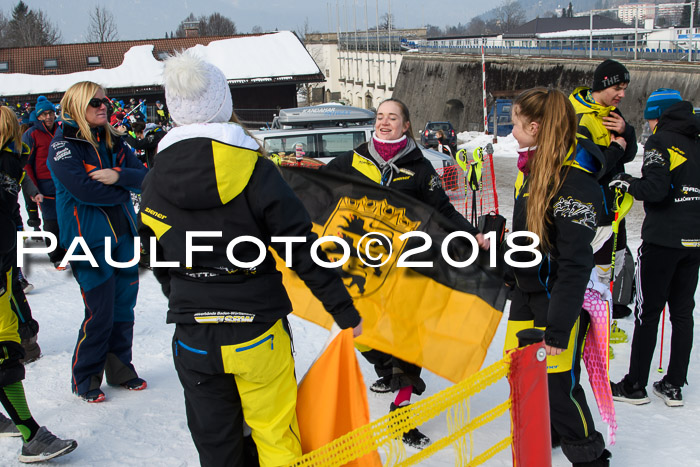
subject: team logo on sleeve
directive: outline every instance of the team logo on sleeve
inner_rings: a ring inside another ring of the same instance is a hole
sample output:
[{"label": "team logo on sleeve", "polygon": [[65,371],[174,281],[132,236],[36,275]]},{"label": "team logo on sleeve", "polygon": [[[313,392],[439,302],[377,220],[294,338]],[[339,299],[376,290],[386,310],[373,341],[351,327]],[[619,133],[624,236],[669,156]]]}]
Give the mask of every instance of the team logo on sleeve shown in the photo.
[{"label": "team logo on sleeve", "polygon": [[429,191],[433,191],[442,187],[442,182],[439,176],[437,175],[431,175],[429,182]]},{"label": "team logo on sleeve", "polygon": [[663,156],[657,149],[652,149],[645,152],[644,157],[644,166],[647,167],[651,165],[656,165],[665,166],[665,161]]},{"label": "team logo on sleeve", "polygon": [[571,219],[571,222],[582,225],[592,230],[596,230],[596,213],[595,209],[591,203],[584,203],[579,200],[570,197],[564,198],[563,196],[554,204],[554,217],[567,218]]}]

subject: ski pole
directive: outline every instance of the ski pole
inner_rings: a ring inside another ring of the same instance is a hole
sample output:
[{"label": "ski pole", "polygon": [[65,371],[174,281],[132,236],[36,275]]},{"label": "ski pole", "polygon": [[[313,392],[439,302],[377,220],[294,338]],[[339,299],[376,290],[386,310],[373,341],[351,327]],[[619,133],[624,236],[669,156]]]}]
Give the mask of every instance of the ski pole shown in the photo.
[{"label": "ski pole", "polygon": [[615,217],[612,225],[613,233],[613,245],[610,272],[611,270],[610,287],[611,297],[613,294],[613,288],[615,275],[614,273],[617,244],[617,238],[619,230],[619,225],[630,210],[635,199],[628,193],[623,191],[618,188],[615,188],[614,193],[615,196],[613,209],[615,213]]},{"label": "ski pole", "polygon": [[661,339],[660,356],[658,372],[663,373],[662,363],[663,353],[664,330],[665,326],[665,314],[666,308],[664,305],[664,308],[662,312],[662,318]]}]

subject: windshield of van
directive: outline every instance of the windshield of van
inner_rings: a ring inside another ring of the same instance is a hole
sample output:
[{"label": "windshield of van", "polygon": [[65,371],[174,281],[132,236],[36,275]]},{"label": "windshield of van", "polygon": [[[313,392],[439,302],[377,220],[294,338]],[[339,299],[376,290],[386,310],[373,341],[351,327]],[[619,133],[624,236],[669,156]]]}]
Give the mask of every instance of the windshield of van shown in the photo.
[{"label": "windshield of van", "polygon": [[266,138],[264,141],[264,147],[268,153],[278,153],[283,152],[287,154],[293,154],[295,151],[295,146],[297,143],[301,143],[306,156],[309,157],[318,157],[313,134],[306,134],[304,135],[287,135],[283,136]]},{"label": "windshield of van", "polygon": [[366,141],[365,132],[361,131],[362,132],[352,132],[334,133],[320,134],[321,144],[322,150],[318,157],[337,157],[355,148]]}]

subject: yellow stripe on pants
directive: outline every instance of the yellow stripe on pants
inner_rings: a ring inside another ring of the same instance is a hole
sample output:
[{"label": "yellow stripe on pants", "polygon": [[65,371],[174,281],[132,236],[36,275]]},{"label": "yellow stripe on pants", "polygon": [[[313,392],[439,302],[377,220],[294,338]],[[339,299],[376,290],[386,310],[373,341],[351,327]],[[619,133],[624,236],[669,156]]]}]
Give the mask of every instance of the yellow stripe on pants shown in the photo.
[{"label": "yellow stripe on pants", "polygon": [[11,303],[12,297],[12,267],[5,274],[6,286],[6,290],[0,297],[0,342],[4,341],[21,342],[18,332],[18,320],[16,315],[12,309]]},{"label": "yellow stripe on pants", "polygon": [[[547,356],[547,373],[557,373],[570,371],[573,365],[573,354],[576,342],[575,340],[578,329],[579,317],[571,331],[567,348],[561,354],[554,356]],[[509,320],[507,324],[506,337],[504,347],[504,354],[509,350],[518,347],[518,340],[516,335],[519,331],[530,328],[536,328],[542,330],[546,329],[543,327],[534,327],[534,320],[522,321],[517,321]]]},{"label": "yellow stripe on pants", "polygon": [[289,464],[302,455],[296,414],[297,384],[294,372],[294,361],[291,351],[291,341],[280,319],[274,326],[260,336],[246,343],[221,347],[224,371],[234,375],[240,396],[244,419],[252,430],[252,435],[257,447],[261,467]]}]

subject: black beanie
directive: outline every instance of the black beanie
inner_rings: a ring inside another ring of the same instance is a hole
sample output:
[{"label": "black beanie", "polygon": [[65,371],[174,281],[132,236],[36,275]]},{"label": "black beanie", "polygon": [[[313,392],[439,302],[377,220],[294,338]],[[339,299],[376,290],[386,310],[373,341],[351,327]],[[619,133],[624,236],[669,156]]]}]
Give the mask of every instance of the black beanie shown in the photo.
[{"label": "black beanie", "polygon": [[610,59],[607,59],[598,66],[595,71],[593,80],[592,91],[599,91],[621,83],[630,83],[630,76],[629,72],[625,66],[618,62]]}]

